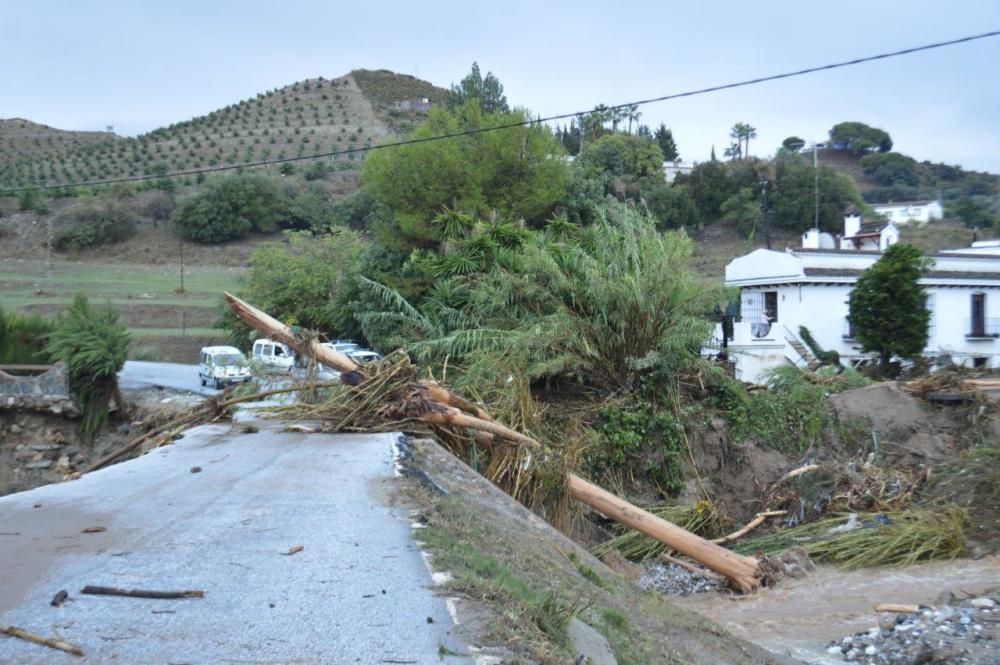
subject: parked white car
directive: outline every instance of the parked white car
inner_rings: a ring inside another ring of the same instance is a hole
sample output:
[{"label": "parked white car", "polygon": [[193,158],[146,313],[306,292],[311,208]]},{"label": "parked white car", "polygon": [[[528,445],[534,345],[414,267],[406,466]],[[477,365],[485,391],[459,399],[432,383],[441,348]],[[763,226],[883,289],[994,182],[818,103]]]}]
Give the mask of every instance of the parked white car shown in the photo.
[{"label": "parked white car", "polygon": [[347,352],[347,355],[357,362],[363,364],[379,360],[382,358],[381,354],[370,350],[361,349],[359,350],[351,351]]},{"label": "parked white car", "polygon": [[210,385],[217,389],[229,384],[249,382],[251,378],[251,372],[244,354],[237,347],[227,346],[210,346],[201,348],[198,368],[199,378],[202,386]]},{"label": "parked white car", "polygon": [[255,341],[252,348],[252,359],[267,367],[277,369],[282,371],[291,372],[294,366],[295,358],[294,352],[285,344],[268,339],[262,338]]}]

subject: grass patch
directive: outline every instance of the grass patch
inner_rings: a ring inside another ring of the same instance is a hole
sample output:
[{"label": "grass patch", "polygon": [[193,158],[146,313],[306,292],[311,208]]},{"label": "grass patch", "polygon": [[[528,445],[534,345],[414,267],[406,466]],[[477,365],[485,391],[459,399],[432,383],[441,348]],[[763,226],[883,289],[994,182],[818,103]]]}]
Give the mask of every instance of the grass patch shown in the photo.
[{"label": "grass patch", "polygon": [[567,603],[562,600],[553,588],[540,592],[518,577],[493,557],[473,547],[471,543],[457,539],[445,529],[431,526],[421,531],[420,538],[434,555],[434,566],[450,572],[456,577],[448,584],[454,589],[476,599],[497,603],[504,608],[503,614],[492,628],[505,642],[525,640],[536,657],[554,657],[553,646],[564,656],[569,655],[567,628],[569,623],[583,606],[577,601]]}]

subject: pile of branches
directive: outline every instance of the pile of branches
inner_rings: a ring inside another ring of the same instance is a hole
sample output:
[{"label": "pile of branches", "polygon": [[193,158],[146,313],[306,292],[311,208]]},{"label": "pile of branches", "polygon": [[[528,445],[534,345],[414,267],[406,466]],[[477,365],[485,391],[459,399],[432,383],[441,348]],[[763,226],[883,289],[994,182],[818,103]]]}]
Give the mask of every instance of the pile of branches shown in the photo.
[{"label": "pile of branches", "polygon": [[831,463],[808,465],[788,474],[770,487],[764,504],[788,511],[787,523],[795,525],[829,513],[865,511],[899,511],[909,506],[917,493],[927,480],[930,471],[887,468],[868,463],[855,463],[843,465]]}]

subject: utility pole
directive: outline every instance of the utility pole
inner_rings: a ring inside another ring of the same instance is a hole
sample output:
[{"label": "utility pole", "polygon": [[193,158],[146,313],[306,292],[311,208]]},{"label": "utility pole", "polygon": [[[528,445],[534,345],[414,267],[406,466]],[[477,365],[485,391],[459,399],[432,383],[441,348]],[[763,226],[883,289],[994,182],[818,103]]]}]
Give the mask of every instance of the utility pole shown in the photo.
[{"label": "utility pole", "polygon": [[54,271],[52,254],[53,242],[53,227],[51,214],[46,214],[47,232],[47,287],[50,294],[53,290],[53,275]]},{"label": "utility pole", "polygon": [[819,184],[818,161],[817,144],[814,140],[813,148],[814,164],[814,194],[815,210],[814,227],[817,232],[819,231]]},{"label": "utility pole", "polygon": [[184,240],[182,235],[180,238],[180,287],[178,292],[182,294],[185,293],[184,276]]},{"label": "utility pole", "polygon": [[772,250],[770,227],[771,216],[767,193],[769,184],[768,180],[765,179],[761,181],[762,186],[761,195],[761,206],[763,217],[766,248]]}]

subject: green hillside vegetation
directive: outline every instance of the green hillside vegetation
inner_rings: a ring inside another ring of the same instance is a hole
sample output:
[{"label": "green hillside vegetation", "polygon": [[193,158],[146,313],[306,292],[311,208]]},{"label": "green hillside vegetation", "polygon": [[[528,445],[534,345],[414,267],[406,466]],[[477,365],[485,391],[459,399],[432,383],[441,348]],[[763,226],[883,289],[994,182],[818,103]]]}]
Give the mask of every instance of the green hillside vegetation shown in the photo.
[{"label": "green hillside vegetation", "polygon": [[[429,83],[389,72],[360,71],[334,79],[307,79],[279,89],[269,90],[203,116],[164,127],[132,139],[101,132],[64,132],[18,119],[0,121],[0,187],[11,188],[141,176],[363,148],[410,129],[420,112],[391,112],[392,101],[420,95],[440,104],[447,92]],[[339,168],[351,168],[360,155],[348,155],[338,158]]]}]

